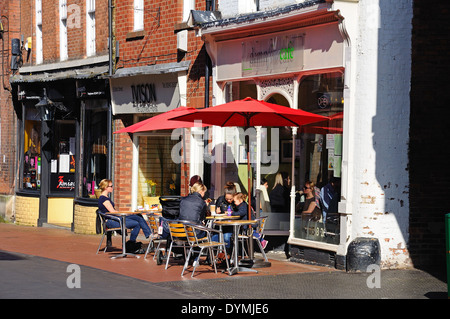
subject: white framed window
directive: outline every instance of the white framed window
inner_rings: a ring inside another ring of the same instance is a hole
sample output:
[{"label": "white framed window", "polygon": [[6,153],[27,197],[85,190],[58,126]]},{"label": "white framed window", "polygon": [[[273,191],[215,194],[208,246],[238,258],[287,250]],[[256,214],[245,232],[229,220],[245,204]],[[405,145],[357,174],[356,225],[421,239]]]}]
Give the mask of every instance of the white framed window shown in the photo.
[{"label": "white framed window", "polygon": [[59,0],[59,4],[60,26],[60,60],[63,61],[68,59],[68,49],[67,44],[68,46],[67,37],[67,0]]},{"label": "white framed window", "polygon": [[91,56],[95,55],[96,51],[96,47],[95,43],[96,39],[95,34],[95,0],[86,0],[86,9],[87,7],[86,14],[86,52],[87,56]]},{"label": "white framed window", "polygon": [[255,0],[239,0],[238,3],[238,10],[239,14],[243,14],[255,12],[257,11],[257,7],[256,2]]},{"label": "white framed window", "polygon": [[191,10],[195,10],[195,0],[184,0],[183,5],[183,21],[187,21],[189,17]]},{"label": "white framed window", "polygon": [[35,31],[36,37],[36,64],[42,64],[43,62],[43,45],[42,40],[43,42],[42,33],[42,0],[35,0],[36,18],[36,33]]},{"label": "white framed window", "polygon": [[133,29],[134,31],[143,30],[144,28],[144,0],[134,0],[134,24]]}]

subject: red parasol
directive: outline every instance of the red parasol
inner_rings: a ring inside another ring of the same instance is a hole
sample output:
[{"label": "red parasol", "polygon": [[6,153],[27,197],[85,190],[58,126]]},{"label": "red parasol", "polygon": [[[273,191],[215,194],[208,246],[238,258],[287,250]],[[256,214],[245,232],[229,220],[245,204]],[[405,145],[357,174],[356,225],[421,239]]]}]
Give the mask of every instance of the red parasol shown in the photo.
[{"label": "red parasol", "polygon": [[202,127],[209,126],[203,123],[202,124],[190,123],[183,121],[174,121],[169,119],[177,116],[184,115],[196,112],[196,109],[191,107],[178,107],[178,108],[168,111],[144,120],[134,124],[113,133],[121,133],[133,133],[150,131],[157,130],[171,130],[179,128],[185,128],[197,126]]}]

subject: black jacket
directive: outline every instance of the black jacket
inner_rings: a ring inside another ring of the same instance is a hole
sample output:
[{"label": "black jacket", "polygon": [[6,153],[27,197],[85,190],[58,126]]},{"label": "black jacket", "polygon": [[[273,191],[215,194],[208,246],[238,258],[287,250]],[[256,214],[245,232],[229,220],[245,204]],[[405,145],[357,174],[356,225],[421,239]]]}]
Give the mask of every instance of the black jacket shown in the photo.
[{"label": "black jacket", "polygon": [[180,213],[178,218],[181,220],[185,220],[194,222],[199,224],[206,218],[206,214],[207,206],[205,202],[199,193],[195,192],[181,199],[180,204]]},{"label": "black jacket", "polygon": [[290,194],[289,189],[279,184],[269,193],[270,204],[272,209],[272,212],[289,212],[290,200]]}]

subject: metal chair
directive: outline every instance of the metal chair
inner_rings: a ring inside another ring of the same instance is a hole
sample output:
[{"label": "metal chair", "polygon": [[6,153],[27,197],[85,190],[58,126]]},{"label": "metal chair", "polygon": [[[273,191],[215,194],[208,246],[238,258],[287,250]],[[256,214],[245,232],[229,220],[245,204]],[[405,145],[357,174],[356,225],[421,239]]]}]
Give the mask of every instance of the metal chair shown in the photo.
[{"label": "metal chair", "polygon": [[[263,256],[267,263],[268,259],[261,244],[261,241],[264,237],[264,227],[266,223],[268,217],[264,215],[264,217],[257,218],[258,223],[254,230],[257,235],[258,233],[258,237],[257,239],[254,235],[253,237],[256,241]],[[239,241],[241,241],[243,253],[247,254],[244,247],[244,242],[247,242],[247,246],[249,244],[250,234],[242,234],[238,236]]]},{"label": "metal chair", "polygon": [[160,236],[158,232],[158,223],[154,214],[150,214],[146,216],[148,217],[148,223],[151,230],[151,234],[149,238],[149,244],[146,251],[144,258],[145,259],[151,248],[155,243],[159,243],[155,251],[153,258],[153,260],[155,260],[157,256],[160,249],[161,243],[166,242],[168,241],[165,239],[160,238]]},{"label": "metal chair", "polygon": [[[109,233],[111,234],[114,231],[120,231],[122,223],[121,218],[114,216],[101,213],[99,209],[97,209],[96,212],[97,216],[100,218],[102,229],[102,237],[99,244],[96,254],[98,254],[99,251],[105,236]],[[119,222],[119,227],[112,228],[108,228],[107,223],[106,223],[108,219],[114,220],[118,222]],[[107,246],[108,245],[105,245],[104,252],[106,252]],[[122,234],[122,236],[125,235],[126,237],[126,234]]]},{"label": "metal chair", "polygon": [[[197,257],[193,263],[193,269],[191,277],[193,277],[196,269],[199,264],[199,260],[204,250],[207,249],[209,254],[210,259],[213,263],[215,272],[217,275],[216,258],[217,254],[215,256],[212,248],[216,248],[217,252],[221,251],[225,252],[225,244],[222,242],[216,242],[211,240],[211,232],[219,233],[219,238],[222,238],[221,231],[211,228],[198,225],[191,224],[185,223],[184,226],[188,242],[190,246],[190,249],[187,257],[182,271],[181,276],[183,276],[184,272],[188,266],[191,254],[198,253]],[[200,240],[197,236],[197,231],[202,231],[206,233],[206,237],[200,238]],[[228,260],[225,253],[225,258],[228,270],[230,268]],[[195,249],[200,249],[199,251]]]},{"label": "metal chair", "polygon": [[184,226],[185,221],[173,220],[170,221],[167,221],[167,222],[169,229],[171,241],[170,244],[169,249],[166,255],[166,263],[165,270],[166,268],[167,270],[170,257],[171,251],[172,253],[172,248],[176,247],[183,248],[184,250],[184,254],[186,257],[186,250],[189,246],[188,240],[187,240],[186,236],[186,232]]}]

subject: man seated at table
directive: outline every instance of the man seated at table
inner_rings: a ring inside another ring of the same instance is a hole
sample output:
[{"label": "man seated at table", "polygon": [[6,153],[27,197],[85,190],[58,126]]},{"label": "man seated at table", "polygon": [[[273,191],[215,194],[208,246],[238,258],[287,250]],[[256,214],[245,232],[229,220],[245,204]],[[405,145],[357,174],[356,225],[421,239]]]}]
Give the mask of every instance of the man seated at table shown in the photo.
[{"label": "man seated at table", "polygon": [[[125,218],[126,222],[125,227],[132,230],[130,235],[130,239],[127,243],[127,252],[129,246],[134,253],[139,245],[136,241],[138,234],[142,228],[144,234],[146,238],[149,238],[151,231],[148,225],[144,219],[141,214],[131,214]],[[98,207],[101,213],[111,213],[118,212],[115,208],[115,204],[109,197],[109,193],[111,193],[113,189],[113,185],[111,180],[107,179],[104,179],[100,182],[99,187],[101,190],[101,194],[98,200]],[[107,219],[106,224],[108,228],[116,228],[120,227],[119,221],[115,219]],[[107,247],[110,247],[112,245],[111,236],[111,232],[107,232]]]}]

